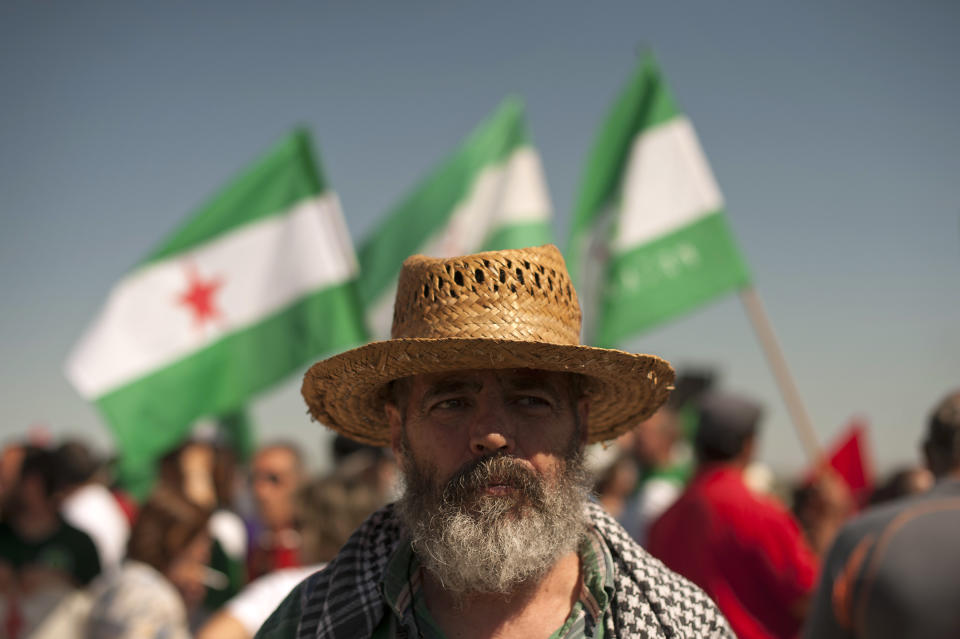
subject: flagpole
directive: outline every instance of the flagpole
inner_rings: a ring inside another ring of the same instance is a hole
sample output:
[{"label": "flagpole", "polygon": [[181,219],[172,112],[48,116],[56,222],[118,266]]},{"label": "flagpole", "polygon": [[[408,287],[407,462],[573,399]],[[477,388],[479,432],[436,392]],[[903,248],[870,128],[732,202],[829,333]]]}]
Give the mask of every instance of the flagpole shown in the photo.
[{"label": "flagpole", "polygon": [[783,397],[798,436],[811,461],[815,463],[821,458],[821,449],[807,412],[796,386],[759,296],[751,285],[739,290],[740,297]]}]

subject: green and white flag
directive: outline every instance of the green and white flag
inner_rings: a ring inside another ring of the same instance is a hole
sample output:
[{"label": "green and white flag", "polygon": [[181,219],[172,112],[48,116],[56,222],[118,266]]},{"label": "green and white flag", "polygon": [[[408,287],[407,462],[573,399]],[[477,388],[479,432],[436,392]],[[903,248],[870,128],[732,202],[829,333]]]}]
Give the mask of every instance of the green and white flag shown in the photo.
[{"label": "green and white flag", "polygon": [[551,205],[539,156],[532,146],[525,126],[523,107],[518,99],[508,98],[444,161],[419,183],[403,201],[386,215],[385,220],[358,248],[360,267],[359,291],[371,332],[378,337],[389,336],[397,277],[404,259],[418,253],[435,257],[449,257],[482,251],[524,247],[551,242]]},{"label": "green and white flag", "polygon": [[587,341],[600,346],[614,346],[623,339],[686,312],[719,295],[749,284],[749,274],[725,219],[723,199],[690,121],[680,112],[652,56],[645,57],[601,128],[586,169],[572,223],[566,260],[578,286],[593,303],[587,312],[590,329]]},{"label": "green and white flag", "polygon": [[141,495],[150,480],[154,458],[180,441],[197,418],[222,416],[238,411],[254,395],[313,360],[317,355],[363,342],[366,338],[354,287],[358,266],[336,194],[329,188],[315,160],[307,132],[296,131],[189,217],[168,239],[114,286],[104,307],[74,349],[66,364],[66,375],[82,396],[96,403],[115,434],[121,480]]}]

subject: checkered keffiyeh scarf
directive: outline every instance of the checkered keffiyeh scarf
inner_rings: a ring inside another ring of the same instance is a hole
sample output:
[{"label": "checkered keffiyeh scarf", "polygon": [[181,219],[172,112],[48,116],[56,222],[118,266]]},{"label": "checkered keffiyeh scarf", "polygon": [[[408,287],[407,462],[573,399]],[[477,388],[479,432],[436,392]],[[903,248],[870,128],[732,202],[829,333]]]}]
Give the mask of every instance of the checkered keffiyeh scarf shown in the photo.
[{"label": "checkered keffiyeh scarf", "polygon": [[[642,639],[665,638],[735,638],[726,621],[706,594],[690,582],[670,571],[633,541],[622,527],[598,505],[588,502],[586,509],[588,516],[610,549],[615,565],[615,595],[604,616],[605,636]],[[300,587],[302,615],[298,627],[297,639],[351,639],[370,636],[387,611],[379,586],[389,558],[404,537],[391,504],[371,516],[353,535],[334,560],[322,571],[310,577]]]}]

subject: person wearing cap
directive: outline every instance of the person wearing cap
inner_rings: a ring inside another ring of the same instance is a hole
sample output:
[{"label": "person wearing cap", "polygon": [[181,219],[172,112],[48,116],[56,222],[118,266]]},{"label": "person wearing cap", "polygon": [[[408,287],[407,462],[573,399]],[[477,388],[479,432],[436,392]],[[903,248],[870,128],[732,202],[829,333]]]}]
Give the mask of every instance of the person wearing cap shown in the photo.
[{"label": "person wearing cap", "polygon": [[712,392],[701,398],[698,405],[700,414],[694,445],[697,467],[694,477],[681,496],[651,527],[647,549],[672,569],[699,585],[714,599],[739,638],[793,637],[799,633],[806,605],[816,581],[818,560],[807,544],[797,523],[783,506],[774,501],[751,492],[744,480],[744,471],[752,458],[762,410],[755,403],[740,397]]},{"label": "person wearing cap", "polygon": [[960,537],[960,388],[941,400],[929,417],[923,452],[928,467],[936,479],[935,485],[926,492],[871,508],[845,526],[837,536],[827,556],[808,620],[803,633],[804,637],[834,639],[909,637],[915,639],[960,638],[960,553],[957,548]]},{"label": "person wearing cap", "polygon": [[343,435],[371,445],[392,447],[405,480],[402,497],[367,519],[328,566],[299,585],[259,630],[257,637],[731,637],[730,630],[717,608],[701,590],[652,559],[597,505],[588,501],[582,454],[585,444],[613,439],[649,415],[667,399],[674,374],[668,363],[656,357],[580,345],[580,308],[558,249],[550,246],[490,252],[449,259],[407,258],[400,273],[391,339],[345,352],[314,365],[304,378],[303,393],[313,417]]}]

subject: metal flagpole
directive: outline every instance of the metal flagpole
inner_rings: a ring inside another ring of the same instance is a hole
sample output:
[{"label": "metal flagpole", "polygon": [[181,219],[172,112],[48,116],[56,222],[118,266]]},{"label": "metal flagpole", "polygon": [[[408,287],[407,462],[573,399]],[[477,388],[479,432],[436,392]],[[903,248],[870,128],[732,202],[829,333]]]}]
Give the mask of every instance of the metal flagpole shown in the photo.
[{"label": "metal flagpole", "polygon": [[739,294],[774,376],[800,440],[812,462],[817,463],[821,457],[821,449],[804,405],[801,399],[769,320],[759,297],[751,285],[740,290]]}]

